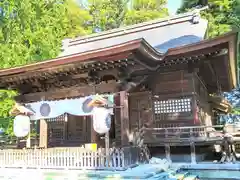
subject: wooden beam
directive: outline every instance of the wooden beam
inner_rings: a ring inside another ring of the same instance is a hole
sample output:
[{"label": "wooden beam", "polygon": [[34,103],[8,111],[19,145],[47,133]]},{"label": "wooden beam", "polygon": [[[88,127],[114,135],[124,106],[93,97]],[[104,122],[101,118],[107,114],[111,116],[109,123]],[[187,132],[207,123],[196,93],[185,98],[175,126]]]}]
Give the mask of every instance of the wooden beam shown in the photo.
[{"label": "wooden beam", "polygon": [[[236,43],[236,41],[234,38],[233,40],[229,42],[229,68],[230,66],[229,71],[229,76],[228,74],[230,81],[229,79],[230,87],[231,89],[236,88],[238,83],[238,79],[237,74],[238,76],[237,70],[238,68],[236,66],[237,59],[236,54],[238,53],[236,53],[238,46],[239,43]],[[236,47],[237,45],[237,49]]]},{"label": "wooden beam", "polygon": [[52,91],[44,92],[40,92],[27,94],[16,96],[15,99],[18,102],[25,102],[23,103],[40,101],[43,99],[48,100],[50,100],[60,99],[77,97],[83,96],[87,96],[93,94],[99,93],[100,94],[107,93],[111,93],[118,92],[118,88],[119,84],[115,81],[110,81],[107,83],[102,83],[97,85],[79,86],[69,88],[57,89]]},{"label": "wooden beam", "polygon": [[42,69],[34,72],[26,72],[23,74],[5,76],[4,78],[1,78],[1,83],[4,82],[11,82],[16,83],[20,81],[18,80],[27,81],[32,81],[35,79],[50,79],[55,78],[61,76],[69,76],[88,73],[89,69],[96,71],[109,71],[109,70],[123,66],[134,66],[135,63],[134,60],[121,59],[123,60],[106,61],[106,59],[104,62],[94,61],[83,64],[74,64],[66,65],[62,67],[52,68],[50,68],[43,70]]}]

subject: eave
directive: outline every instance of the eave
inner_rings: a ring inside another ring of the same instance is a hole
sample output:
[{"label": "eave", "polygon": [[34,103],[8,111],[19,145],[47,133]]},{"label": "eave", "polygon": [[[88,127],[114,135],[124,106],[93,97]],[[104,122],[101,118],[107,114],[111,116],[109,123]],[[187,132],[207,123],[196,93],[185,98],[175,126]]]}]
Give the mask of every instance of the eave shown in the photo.
[{"label": "eave", "polygon": [[237,34],[235,31],[213,39],[201,41],[197,43],[176,48],[170,49],[164,54],[158,52],[143,39],[138,39],[109,47],[63,57],[28,65],[12,68],[0,70],[0,87],[7,89],[8,87],[5,82],[9,82],[13,83],[21,80],[25,80],[34,77],[38,77],[42,75],[46,75],[56,74],[60,72],[68,72],[83,66],[87,72],[93,67],[94,63],[100,64],[100,66],[104,63],[108,64],[115,63],[132,60],[139,64],[143,65],[147,69],[153,72],[159,70],[164,69],[180,64],[188,64],[189,61],[197,62],[207,58],[205,56],[214,56],[221,52],[223,49],[227,49],[229,53],[229,64],[230,68],[229,75],[230,85],[229,89],[235,88],[237,86],[236,71],[236,56],[235,54]]}]

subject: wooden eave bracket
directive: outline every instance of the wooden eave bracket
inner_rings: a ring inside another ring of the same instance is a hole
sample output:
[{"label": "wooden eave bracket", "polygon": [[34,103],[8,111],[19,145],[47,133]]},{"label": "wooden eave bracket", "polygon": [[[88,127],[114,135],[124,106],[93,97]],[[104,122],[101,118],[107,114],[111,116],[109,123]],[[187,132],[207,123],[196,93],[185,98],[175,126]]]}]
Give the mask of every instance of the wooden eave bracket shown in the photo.
[{"label": "wooden eave bracket", "polygon": [[209,101],[212,105],[213,109],[214,109],[221,112],[226,113],[226,114],[231,112],[232,111],[232,107],[230,103],[224,98],[222,96],[218,96],[210,95],[209,97]]}]

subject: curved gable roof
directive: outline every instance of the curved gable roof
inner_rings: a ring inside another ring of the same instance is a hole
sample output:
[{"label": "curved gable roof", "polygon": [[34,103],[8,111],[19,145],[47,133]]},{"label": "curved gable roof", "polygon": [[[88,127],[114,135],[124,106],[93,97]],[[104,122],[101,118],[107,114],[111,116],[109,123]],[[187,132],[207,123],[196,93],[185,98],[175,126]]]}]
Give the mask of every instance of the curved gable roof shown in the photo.
[{"label": "curved gable roof", "polygon": [[[63,56],[86,52],[87,51],[91,51],[96,49],[109,47],[118,44],[125,43],[132,40],[139,39],[145,39],[152,47],[156,47],[156,50],[161,53],[165,53],[168,49],[197,42],[203,40],[206,32],[207,26],[207,20],[201,19],[197,13],[193,12],[177,15],[162,19],[154,20],[146,23],[142,23],[135,25],[129,26],[95,34],[75,39],[70,39],[66,40],[63,44],[63,51],[60,55],[60,57]],[[193,21],[197,18],[199,18],[198,21]]]}]

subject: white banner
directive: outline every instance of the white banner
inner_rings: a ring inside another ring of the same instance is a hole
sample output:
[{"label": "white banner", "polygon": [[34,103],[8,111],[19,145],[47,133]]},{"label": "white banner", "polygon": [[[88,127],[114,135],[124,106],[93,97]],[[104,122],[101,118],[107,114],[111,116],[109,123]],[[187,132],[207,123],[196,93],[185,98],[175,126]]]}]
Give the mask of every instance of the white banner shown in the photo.
[{"label": "white banner", "polygon": [[[81,98],[73,99],[69,99],[53,101],[43,101],[26,104],[24,105],[36,113],[33,114],[35,115],[30,116],[31,120],[47,119],[51,118],[55,118],[65,113],[78,116],[85,116],[92,115],[93,113],[93,108],[92,106],[88,106],[88,103],[94,98],[94,94],[93,96],[89,96]],[[101,95],[101,96],[106,98],[111,102],[113,102],[114,95]],[[109,113],[113,114],[113,108],[109,108]]]}]

